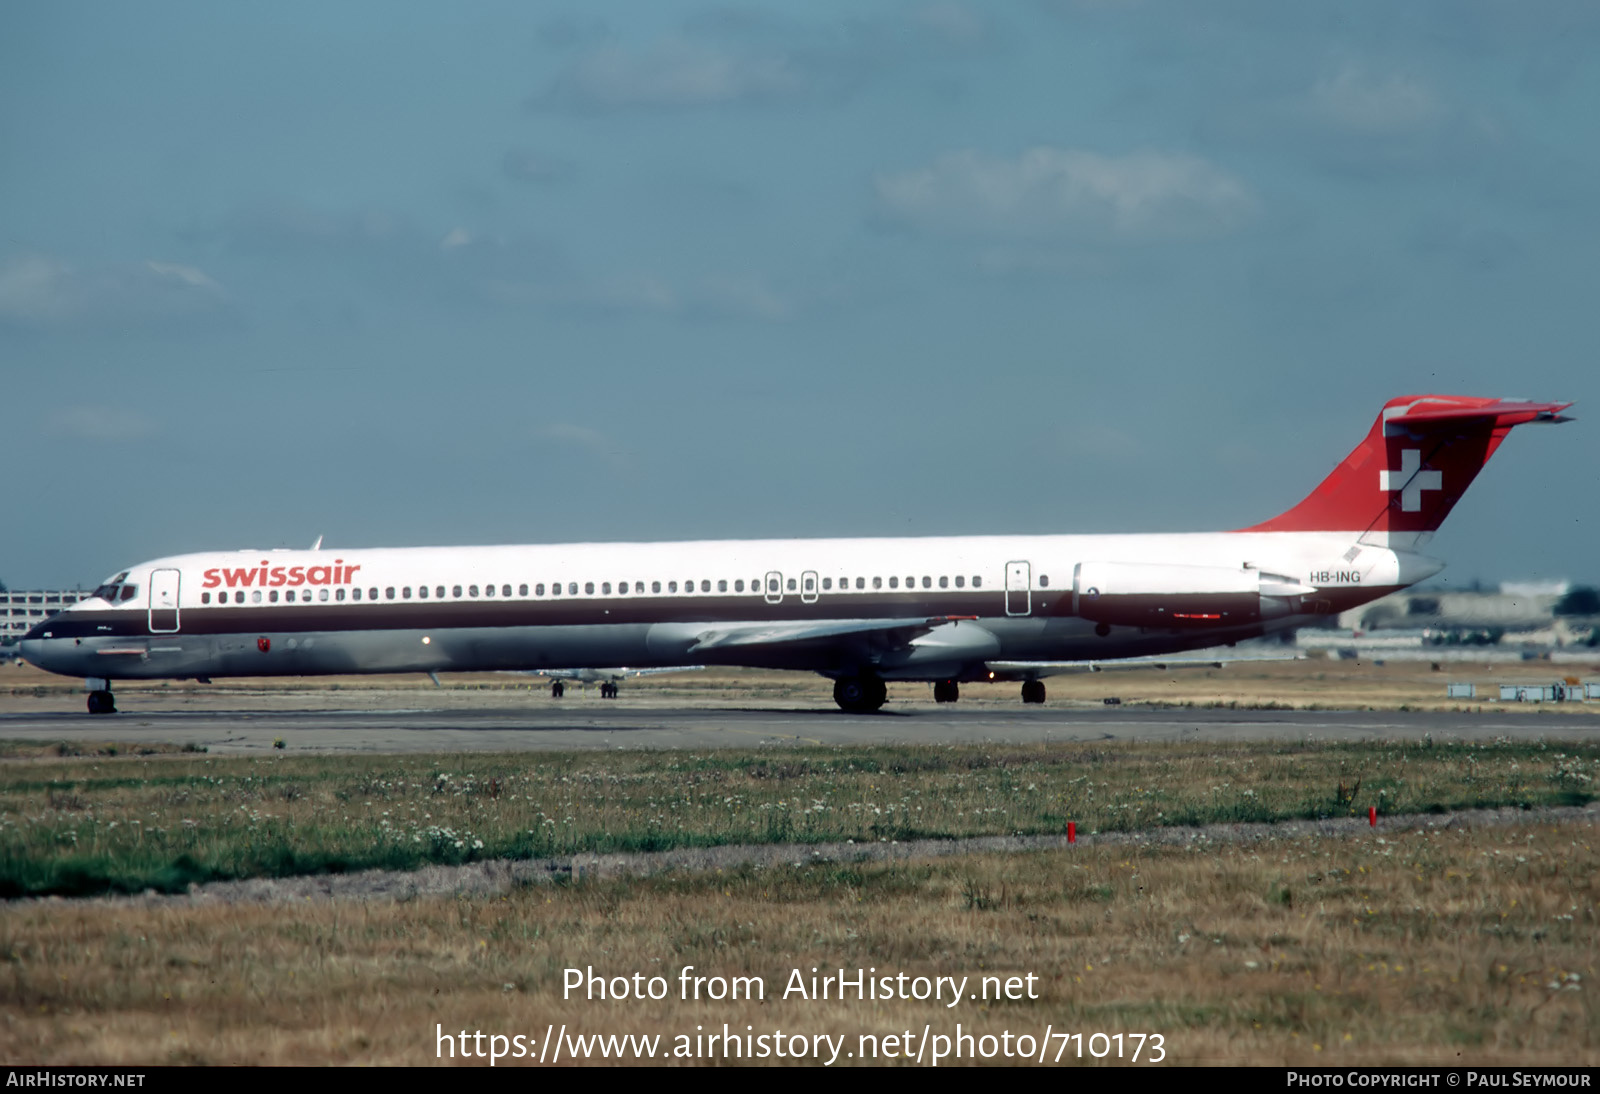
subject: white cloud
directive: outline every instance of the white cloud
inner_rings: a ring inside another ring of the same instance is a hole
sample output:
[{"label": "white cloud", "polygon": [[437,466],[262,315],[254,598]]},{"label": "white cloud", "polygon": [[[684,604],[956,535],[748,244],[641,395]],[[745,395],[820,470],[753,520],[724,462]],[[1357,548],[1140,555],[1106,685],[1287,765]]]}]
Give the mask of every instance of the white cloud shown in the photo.
[{"label": "white cloud", "polygon": [[995,159],[970,150],[948,153],[926,168],[876,176],[875,186],[879,209],[890,220],[932,232],[998,238],[1095,235],[1126,239],[1170,238],[1223,232],[1236,227],[1250,215],[1256,202],[1243,183],[1197,156],[1149,151],[1115,157],[1071,148],[1036,147],[1010,159]]},{"label": "white cloud", "polygon": [[1335,74],[1322,78],[1313,86],[1310,97],[1312,109],[1321,120],[1337,128],[1359,134],[1386,135],[1421,129],[1440,120],[1444,111],[1439,98],[1427,84],[1416,78],[1398,74],[1376,77],[1357,65],[1347,65]]},{"label": "white cloud", "polygon": [[638,50],[609,44],[587,51],[567,67],[546,92],[530,101],[532,105],[561,105],[583,110],[611,110],[629,108],[683,108],[780,99],[795,95],[807,89],[808,77],[781,51],[733,47],[677,37]]},{"label": "white cloud", "polygon": [[549,156],[527,148],[518,148],[507,151],[502,160],[501,167],[506,177],[516,182],[537,185],[551,185],[567,181],[575,175],[575,168],[569,161],[556,157]]},{"label": "white cloud", "polygon": [[92,442],[109,443],[138,440],[153,435],[156,431],[155,423],[139,411],[87,404],[68,407],[56,411],[47,417],[44,430],[45,434]]},{"label": "white cloud", "polygon": [[554,423],[534,428],[532,435],[536,440],[559,446],[574,448],[599,458],[616,470],[624,470],[630,465],[630,454],[608,435],[597,430],[572,423]]},{"label": "white cloud", "polygon": [[724,319],[781,322],[794,318],[800,310],[799,300],[773,288],[760,278],[727,276],[692,279],[677,283],[654,274],[598,279],[572,279],[537,281],[494,281],[485,285],[489,297],[503,304],[609,315],[649,315],[695,319]]},{"label": "white cloud", "polygon": [[110,263],[82,267],[52,256],[30,255],[0,263],[0,322],[42,327],[143,325],[213,314],[224,306],[228,295],[218,283],[198,268],[168,262]]}]

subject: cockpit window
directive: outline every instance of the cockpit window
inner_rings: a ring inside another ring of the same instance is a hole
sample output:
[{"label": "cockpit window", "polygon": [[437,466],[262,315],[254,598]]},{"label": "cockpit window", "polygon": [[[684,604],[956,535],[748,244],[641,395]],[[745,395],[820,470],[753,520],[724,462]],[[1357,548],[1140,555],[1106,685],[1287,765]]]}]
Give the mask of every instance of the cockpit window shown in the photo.
[{"label": "cockpit window", "polygon": [[138,586],[135,584],[126,584],[122,586],[119,596],[119,601],[127,601],[136,597],[138,592]]},{"label": "cockpit window", "polygon": [[128,576],[128,572],[123,572],[108,580],[93,591],[90,595],[110,601],[116,601],[118,587]]}]

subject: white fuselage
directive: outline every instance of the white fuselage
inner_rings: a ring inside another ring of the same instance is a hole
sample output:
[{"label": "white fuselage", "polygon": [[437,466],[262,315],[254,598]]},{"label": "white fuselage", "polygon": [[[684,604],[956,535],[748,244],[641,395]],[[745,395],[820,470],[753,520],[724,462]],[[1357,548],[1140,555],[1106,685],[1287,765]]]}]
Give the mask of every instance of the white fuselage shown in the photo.
[{"label": "white fuselage", "polygon": [[[130,678],[719,664],[805,669],[836,676],[867,671],[886,679],[976,679],[990,662],[1104,660],[1198,648],[1247,638],[1370,600],[1438,572],[1439,562],[1347,533],[1271,533],[1158,535],[1012,536],[569,544],[565,545],[212,552],[163,558],[131,568],[94,596],[35,628],[23,642],[23,656],[52,671],[103,679]],[[1123,616],[1100,606],[1100,588],[1079,588],[1081,574],[1134,583]],[[1168,595],[1200,606],[1165,615]]]}]

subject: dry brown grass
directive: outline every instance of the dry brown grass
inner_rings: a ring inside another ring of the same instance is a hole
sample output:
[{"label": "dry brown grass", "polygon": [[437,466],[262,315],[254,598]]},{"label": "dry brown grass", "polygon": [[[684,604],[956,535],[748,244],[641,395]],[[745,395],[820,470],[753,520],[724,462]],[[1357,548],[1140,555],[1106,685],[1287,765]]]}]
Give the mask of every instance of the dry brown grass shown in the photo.
[{"label": "dry brown grass", "polygon": [[[955,858],[932,863],[785,868],[530,887],[503,898],[293,906],[148,906],[136,902],[36,902],[0,911],[0,1059],[31,1063],[434,1063],[436,1028],[542,1036],[548,1024],[584,1033],[694,1033],[695,1025],[847,1035],[924,1029],[1041,1034],[1057,1030],[1162,1033],[1171,1063],[1276,1064],[1600,1064],[1600,1018],[1596,1011],[1597,858],[1592,825],[1577,823],[1188,849],[1083,846],[1063,852]],[[820,1002],[775,999],[793,967],[935,975],[1038,974],[1039,1000],[998,1003]],[[664,974],[675,988],[668,1002],[562,1001],[562,970],[592,965],[605,974]],[[678,1002],[676,973],[688,965],[705,974],[765,976],[765,1004]]]}]

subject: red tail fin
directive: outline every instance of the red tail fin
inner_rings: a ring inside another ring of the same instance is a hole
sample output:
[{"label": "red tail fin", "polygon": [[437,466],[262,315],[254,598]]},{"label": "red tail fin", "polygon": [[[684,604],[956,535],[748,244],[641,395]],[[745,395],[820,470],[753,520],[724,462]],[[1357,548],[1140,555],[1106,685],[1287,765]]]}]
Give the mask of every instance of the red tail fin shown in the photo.
[{"label": "red tail fin", "polygon": [[1533,421],[1566,422],[1559,412],[1571,405],[1509,401],[1487,398],[1426,395],[1398,397],[1388,402],[1362,443],[1301,503],[1277,517],[1242,531],[1257,532],[1295,531],[1430,532],[1437,529],[1513,427]]}]

